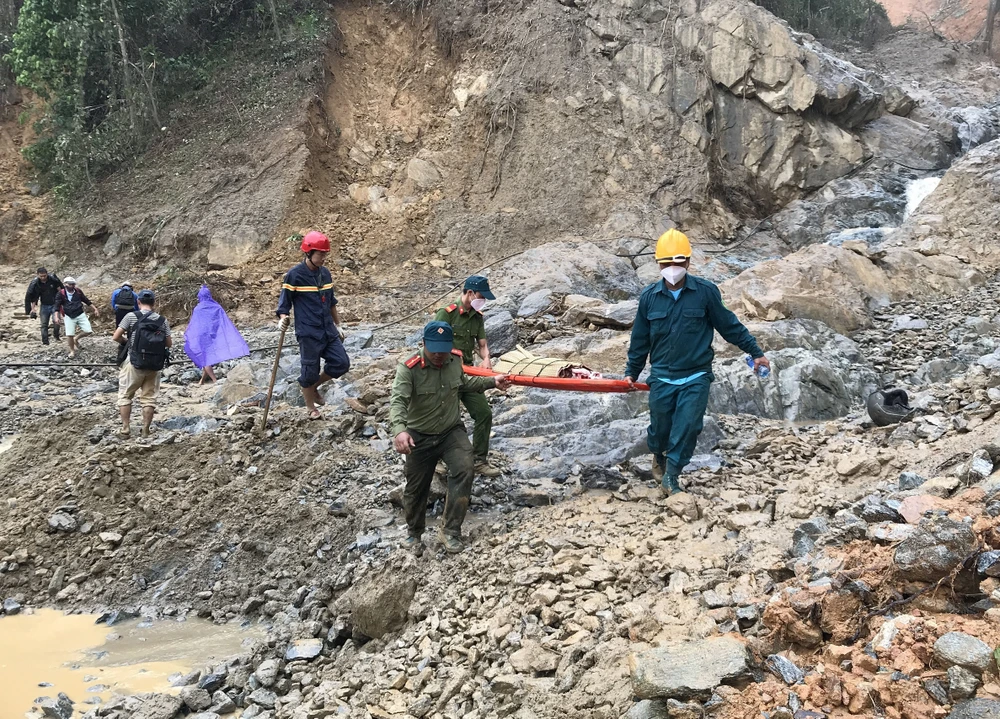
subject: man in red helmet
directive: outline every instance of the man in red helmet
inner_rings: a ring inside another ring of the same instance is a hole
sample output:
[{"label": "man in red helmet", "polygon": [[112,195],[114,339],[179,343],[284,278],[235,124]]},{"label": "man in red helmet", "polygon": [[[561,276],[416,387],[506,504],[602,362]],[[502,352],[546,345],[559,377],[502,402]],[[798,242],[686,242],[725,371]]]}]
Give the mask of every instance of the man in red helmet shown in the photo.
[{"label": "man in red helmet", "polygon": [[[343,344],[344,335],[339,326],[339,316],[330,271],[323,265],[331,248],[329,240],[323,233],[312,231],[303,237],[301,248],[305,256],[304,261],[289,270],[284,280],[277,310],[280,329],[288,329],[289,315],[294,306],[295,331],[300,350],[301,370],[299,381],[310,419],[323,419],[316,405],[326,404],[318,388],[324,383],[348,373],[350,362]],[[326,362],[321,374],[320,369],[321,361]]]}]

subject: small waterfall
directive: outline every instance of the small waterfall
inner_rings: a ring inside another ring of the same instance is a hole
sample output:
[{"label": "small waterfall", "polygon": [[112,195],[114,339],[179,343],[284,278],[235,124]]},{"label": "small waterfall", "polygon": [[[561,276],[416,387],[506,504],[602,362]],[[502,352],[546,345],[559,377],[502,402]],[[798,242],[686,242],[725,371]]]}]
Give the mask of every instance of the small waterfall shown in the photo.
[{"label": "small waterfall", "polygon": [[906,191],[907,204],[904,213],[904,220],[910,216],[917,208],[925,198],[929,196],[938,186],[942,178],[940,177],[927,177],[911,181],[907,186]]}]

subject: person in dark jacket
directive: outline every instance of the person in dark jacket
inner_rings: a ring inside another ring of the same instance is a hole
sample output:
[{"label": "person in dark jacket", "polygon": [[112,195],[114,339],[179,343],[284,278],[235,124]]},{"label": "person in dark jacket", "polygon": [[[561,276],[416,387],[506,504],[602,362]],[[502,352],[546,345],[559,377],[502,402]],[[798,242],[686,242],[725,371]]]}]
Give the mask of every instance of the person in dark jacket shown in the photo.
[{"label": "person in dark jacket", "polygon": [[[45,267],[38,267],[36,277],[29,284],[25,298],[25,312],[32,318],[40,318],[41,336],[42,344],[49,345],[49,323],[55,315],[55,302],[58,291],[63,288],[63,284],[54,273],[48,273]],[[57,318],[53,325],[53,333],[56,341],[60,341],[60,332]]]},{"label": "person in dark jacket", "polygon": [[647,432],[647,445],[653,456],[653,474],[660,480],[663,491],[668,494],[680,493],[679,476],[692,457],[701,430],[712,380],[713,340],[715,332],[753,357],[754,367],[771,367],[754,337],[724,304],[718,287],[710,281],[688,274],[692,247],[684,233],[671,229],[659,238],[655,253],[663,279],[643,289],[631,335],[625,378],[631,385],[644,369],[648,356],[651,367],[649,382],[650,425]]},{"label": "person in dark jacket", "polygon": [[69,355],[71,359],[76,357],[79,346],[80,339],[93,333],[89,319],[85,310],[85,306],[93,308],[95,317],[99,317],[99,310],[76,285],[75,279],[68,276],[64,282],[64,287],[56,294],[55,308],[65,325],[65,329],[70,351]]},{"label": "person in dark jacket", "polygon": [[[301,371],[299,381],[310,419],[323,419],[316,405],[324,405],[325,401],[319,389],[323,383],[348,373],[350,362],[343,343],[344,334],[339,325],[339,317],[331,274],[324,264],[330,249],[329,239],[320,232],[310,232],[303,237],[301,248],[305,255],[304,261],[289,270],[284,279],[277,309],[280,329],[286,330],[290,323],[289,316],[294,306],[295,332],[300,350]],[[321,362],[325,364],[321,373]]]}]

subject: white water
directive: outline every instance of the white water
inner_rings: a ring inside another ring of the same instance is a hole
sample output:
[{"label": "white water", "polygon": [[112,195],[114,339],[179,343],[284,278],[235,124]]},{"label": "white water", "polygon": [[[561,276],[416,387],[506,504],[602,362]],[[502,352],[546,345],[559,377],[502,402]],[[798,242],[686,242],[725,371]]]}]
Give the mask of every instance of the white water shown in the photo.
[{"label": "white water", "polygon": [[907,186],[906,193],[907,202],[904,214],[904,220],[912,214],[922,202],[927,197],[935,190],[941,181],[941,177],[927,177],[910,182]]}]

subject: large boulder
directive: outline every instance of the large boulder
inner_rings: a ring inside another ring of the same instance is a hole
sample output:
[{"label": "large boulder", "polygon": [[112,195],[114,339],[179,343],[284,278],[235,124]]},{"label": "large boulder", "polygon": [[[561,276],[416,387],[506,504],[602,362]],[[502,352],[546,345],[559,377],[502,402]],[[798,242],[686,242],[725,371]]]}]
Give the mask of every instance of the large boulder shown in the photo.
[{"label": "large boulder", "polygon": [[949,575],[974,553],[978,545],[977,538],[970,525],[962,522],[957,522],[946,517],[936,517],[922,520],[914,533],[902,541],[897,548],[894,555],[894,562],[897,570],[901,577],[909,580],[933,582]]},{"label": "large boulder", "polygon": [[566,241],[549,243],[529,250],[503,263],[490,276],[491,286],[499,299],[496,304],[515,313],[525,298],[532,293],[545,288],[559,294],[577,294],[612,302],[638,298],[642,286],[631,263],[591,243]]},{"label": "large boulder", "polygon": [[885,273],[865,256],[844,248],[825,245],[812,245],[784,258],[761,263],[722,284],[720,288],[726,301],[744,310],[748,316],[768,321],[793,318],[806,318],[819,320],[842,334],[871,325],[870,310],[886,306],[892,301],[899,299]]},{"label": "large boulder", "polygon": [[634,695],[641,699],[671,698],[678,699],[706,699],[718,685],[747,677],[750,671],[750,657],[743,640],[733,636],[710,637],[699,642],[692,642],[657,648],[628,656]]},{"label": "large boulder", "polygon": [[405,624],[409,607],[416,590],[417,582],[413,577],[402,575],[389,571],[369,575],[351,587],[344,595],[337,599],[334,609],[338,613],[347,612],[351,613],[351,622],[354,628],[367,637],[380,638],[385,634],[399,629]]},{"label": "large boulder", "polygon": [[716,344],[721,356],[714,369],[717,379],[712,386],[709,402],[710,412],[734,414],[741,413],[791,421],[832,419],[846,414],[879,386],[878,376],[853,341],[815,320],[784,320],[771,323],[753,323],[749,327],[771,361],[771,376],[767,379],[758,378],[746,366],[743,353],[720,341]]},{"label": "large boulder", "polygon": [[940,135],[931,128],[912,119],[893,115],[885,115],[866,125],[861,134],[861,138],[870,154],[901,163],[918,170],[934,171],[948,167],[954,156],[951,148]]}]

